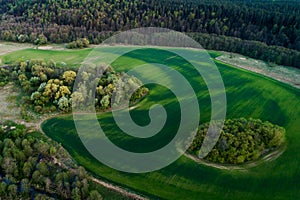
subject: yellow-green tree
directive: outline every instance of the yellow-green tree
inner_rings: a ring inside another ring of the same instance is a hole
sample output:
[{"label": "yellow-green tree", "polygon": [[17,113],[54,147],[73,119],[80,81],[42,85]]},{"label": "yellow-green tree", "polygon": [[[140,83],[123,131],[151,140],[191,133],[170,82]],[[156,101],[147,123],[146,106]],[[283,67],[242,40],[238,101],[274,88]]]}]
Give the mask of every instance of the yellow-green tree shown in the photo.
[{"label": "yellow-green tree", "polygon": [[64,72],[62,77],[64,81],[68,86],[72,86],[72,85],[74,82],[76,78],[76,74],[77,76],[76,72],[69,70],[70,71],[66,71]]}]

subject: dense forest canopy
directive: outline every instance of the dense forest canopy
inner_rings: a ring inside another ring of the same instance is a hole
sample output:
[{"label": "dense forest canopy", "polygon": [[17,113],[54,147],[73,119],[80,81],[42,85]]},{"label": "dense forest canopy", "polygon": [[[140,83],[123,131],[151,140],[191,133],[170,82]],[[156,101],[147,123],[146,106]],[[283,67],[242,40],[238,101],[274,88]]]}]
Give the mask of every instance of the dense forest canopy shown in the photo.
[{"label": "dense forest canopy", "polygon": [[[0,0],[0,40],[23,42],[31,42],[37,44],[44,44],[48,42],[63,43],[75,41],[79,38],[88,38],[91,43],[98,44],[116,32],[142,27],[160,27],[188,33],[205,48],[235,52],[242,52],[248,56],[279,64],[300,67],[300,45],[300,1],[250,1],[227,0],[223,1],[217,0],[210,1],[182,0],[125,0],[121,1],[107,0],[44,0],[40,1],[34,0],[20,0],[16,1]],[[252,52],[254,49],[261,49],[263,52]],[[210,41],[208,45],[207,39]]]},{"label": "dense forest canopy", "polygon": [[[74,40],[80,35],[88,35],[93,42],[99,42],[100,32],[107,31],[117,31],[140,27],[152,26],[170,28],[178,31],[189,32],[214,33],[218,35],[234,36],[242,39],[262,41],[269,45],[276,45],[290,48],[300,50],[300,3],[289,1],[282,1],[278,2],[270,1],[208,1],[201,1],[189,0],[183,1],[175,0],[141,0],[125,1],[103,0],[87,0],[83,1],[75,0],[55,0],[31,1],[27,0],[15,1],[2,0],[0,7],[2,32],[5,30],[10,31],[14,34],[26,34],[30,36],[31,32],[43,33],[54,42],[65,42]],[[56,39],[55,35],[60,35]]]},{"label": "dense forest canopy", "polygon": [[[220,137],[217,143],[212,150],[204,159],[213,162],[225,164],[240,164],[245,162],[254,161],[272,151],[278,148],[284,144],[285,136],[285,129],[279,126],[271,124],[270,122],[263,122],[258,119],[250,119],[240,118],[238,119],[227,119],[224,124],[223,128],[222,128]],[[203,142],[204,138],[206,137],[209,126],[209,123],[206,123],[199,126],[197,134],[192,144],[188,150],[193,154],[198,154]]]}]

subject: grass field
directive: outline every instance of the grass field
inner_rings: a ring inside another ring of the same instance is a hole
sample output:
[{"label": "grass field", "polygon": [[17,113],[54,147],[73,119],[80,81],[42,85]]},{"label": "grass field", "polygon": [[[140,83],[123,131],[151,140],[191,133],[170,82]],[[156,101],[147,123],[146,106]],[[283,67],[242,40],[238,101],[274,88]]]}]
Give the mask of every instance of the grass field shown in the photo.
[{"label": "grass field", "polygon": [[[16,60],[23,59],[43,59],[47,61],[52,60],[56,62],[58,66],[63,66],[65,65],[73,67],[79,67],[81,63],[88,55],[91,51],[93,49],[61,50],[47,50],[22,47],[23,46],[19,47],[26,48],[24,49],[18,50],[16,46],[15,49],[12,49],[13,45],[9,45],[8,47],[3,44],[0,45],[2,45],[0,49],[0,58],[2,61],[1,65],[6,65],[14,63]],[[214,58],[221,55],[221,53],[213,51],[208,52],[212,58]],[[64,63],[66,64],[62,64],[62,62]]]},{"label": "grass field", "polygon": [[2,61],[2,65],[9,64],[11,64],[17,60],[22,59],[42,59],[47,61],[52,60],[56,62],[57,66],[61,66],[78,67],[84,59],[91,51],[91,49],[71,50],[44,50],[29,48],[31,49],[26,49],[17,51],[0,56],[0,58]]},{"label": "grass field", "polygon": [[265,62],[261,60],[257,60],[243,56],[239,54],[230,53],[226,52],[222,52],[222,53],[223,54],[216,59],[225,63],[240,67],[241,68],[246,69],[252,71],[257,72],[264,75],[268,77],[272,77],[273,79],[278,80],[282,82],[287,83],[292,86],[300,89],[300,70],[296,68],[286,66],[282,66],[274,64],[270,64]]},{"label": "grass field", "polygon": [[[42,129],[48,136],[61,143],[66,148],[76,161],[95,175],[130,188],[154,198],[173,199],[296,199],[300,194],[300,157],[299,150],[300,144],[299,140],[300,134],[300,91],[286,85],[260,75],[235,68],[217,61],[216,62],[223,78],[226,89],[228,105],[227,118],[250,117],[266,120],[285,127],[287,132],[287,149],[279,158],[273,161],[267,162],[246,171],[231,171],[217,169],[199,164],[183,156],[174,163],[165,168],[155,172],[140,174],[123,173],[112,169],[102,164],[95,159],[86,151],[77,135],[72,117],[59,117],[50,119],[42,124]],[[171,92],[164,88],[156,85],[149,85],[150,91],[149,95],[139,103],[138,107],[131,113],[134,120],[140,125],[147,124],[150,120],[144,117],[150,105],[154,102],[164,104],[168,114],[168,119],[166,125],[160,134],[149,139],[137,140],[124,135],[116,126],[110,112],[98,116],[101,125],[107,135],[113,142],[126,149],[141,152],[160,148],[172,137],[172,133],[177,130],[178,114],[178,104]],[[177,57],[168,59],[174,56],[167,52],[158,52],[152,49],[132,52],[116,60],[113,65],[118,71],[129,70],[128,63],[130,63],[130,68],[146,62],[152,62],[154,53],[157,60],[174,68],[186,76],[196,92],[200,103],[201,117],[202,122],[208,121],[210,117],[210,100],[203,80],[191,66]],[[149,72],[156,76],[159,72]],[[61,61],[65,61],[62,56]]]}]

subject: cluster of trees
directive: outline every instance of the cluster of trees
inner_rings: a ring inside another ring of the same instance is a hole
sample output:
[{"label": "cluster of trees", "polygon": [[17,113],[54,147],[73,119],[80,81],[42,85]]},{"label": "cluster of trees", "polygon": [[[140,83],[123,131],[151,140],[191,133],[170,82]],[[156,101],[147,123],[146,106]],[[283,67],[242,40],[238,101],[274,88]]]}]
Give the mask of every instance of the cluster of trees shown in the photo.
[{"label": "cluster of trees", "polygon": [[0,87],[6,85],[9,81],[9,70],[5,67],[0,67]]},{"label": "cluster of trees", "polygon": [[24,101],[29,107],[33,106],[34,110],[38,112],[44,113],[56,111],[60,106],[58,103],[62,97],[69,98],[71,94],[72,81],[75,81],[76,76],[76,72],[68,69],[67,67],[63,69],[56,67],[56,63],[52,61],[46,62],[42,60],[20,60],[15,62],[10,69],[11,70],[9,78],[13,81],[20,86],[23,91],[27,96],[23,97]]},{"label": "cluster of trees", "polygon": [[[238,119],[230,119],[226,120],[223,127],[221,131],[221,135],[217,143],[212,150],[204,159],[209,161],[218,163],[235,164],[240,164],[248,161],[252,161],[256,160],[266,153],[271,151],[277,148],[282,145],[284,141],[285,129],[276,125],[274,125],[269,122],[263,122],[258,119],[251,119],[247,120],[243,118]],[[206,137],[209,126],[209,123],[205,123],[207,124],[200,125],[196,136],[192,144],[189,149],[190,152],[198,154],[204,139]]]},{"label": "cluster of trees", "polygon": [[89,41],[87,38],[80,38],[75,41],[71,42],[66,45],[66,48],[71,49],[73,49],[80,48],[78,49],[85,48],[89,47],[90,42]]},{"label": "cluster of trees", "polygon": [[[271,59],[272,51],[277,52],[276,57],[273,62],[286,65],[299,66],[299,63],[289,61],[285,62],[286,57],[282,55],[277,55],[279,51],[283,50],[285,55],[291,52],[296,56],[293,52],[272,46],[279,46],[300,51],[300,3],[295,1],[260,1],[220,0],[206,1],[187,0],[183,1],[175,0],[165,0],[161,1],[151,0],[116,1],[110,0],[91,0],[87,1],[71,0],[46,0],[44,1],[2,1],[0,8],[0,39],[4,40],[24,42],[33,42],[37,44],[42,44],[48,41],[56,43],[70,42],[71,48],[76,46],[75,41],[79,38],[87,38],[92,44],[97,44],[116,32],[141,27],[161,27],[189,33],[196,37],[198,33],[216,34],[209,39],[216,38],[210,47],[229,51],[233,49],[239,49],[244,45],[245,53],[261,58],[268,57],[264,60]],[[258,43],[252,47],[262,46],[268,51],[259,56],[260,52],[249,53],[251,49],[248,42],[242,43],[245,41],[259,41],[263,44]],[[222,47],[225,36],[229,36],[228,41],[235,40],[230,46]],[[210,45],[200,43],[205,47]],[[238,42],[237,38],[243,40]]]},{"label": "cluster of trees", "polygon": [[29,134],[24,125],[19,125],[9,121],[0,123],[0,197],[6,199],[78,199],[101,200],[102,198],[101,194],[94,189],[84,168],[74,166],[70,170],[62,166],[65,164],[60,161],[67,155],[63,149],[58,144],[44,141]]},{"label": "cluster of trees", "polygon": [[110,67],[105,70],[101,78],[97,77],[97,73],[92,73],[82,72],[80,79],[90,84],[89,86],[81,83],[82,91],[77,91],[73,93],[73,87],[77,74],[76,70],[66,68],[57,68],[55,62],[51,61],[46,62],[42,60],[21,60],[14,63],[12,67],[3,68],[0,75],[0,80],[8,81],[11,80],[17,83],[27,95],[23,99],[27,106],[32,107],[36,113],[48,113],[56,111],[58,109],[64,112],[70,112],[72,107],[72,101],[76,105],[83,105],[92,95],[93,84],[97,84],[95,92],[95,106],[97,110],[105,110],[111,108],[113,92],[117,85],[123,85],[121,89],[124,94],[130,94],[134,87],[135,89],[129,99],[126,95],[121,96],[121,101],[126,98],[132,102],[136,102],[148,92],[148,88],[142,87],[141,81],[132,76],[125,78],[121,74],[116,72]]},{"label": "cluster of trees", "polygon": [[[133,105],[148,93],[148,89],[142,86],[142,82],[134,76],[129,76],[123,73],[118,73],[113,70],[110,66],[101,66],[97,68],[91,68],[87,69],[79,75],[78,79],[81,80],[77,85],[77,89],[72,95],[72,101],[73,105],[77,111],[85,111],[91,108],[89,107],[95,105],[90,105],[90,102],[95,102],[96,110],[105,110],[111,108],[112,106],[117,107],[122,107],[124,104],[124,102],[128,102]],[[93,98],[92,93],[95,93],[95,100],[89,98]],[[99,71],[102,75],[99,79],[98,75]],[[97,86],[93,92],[93,90],[95,83]]]}]

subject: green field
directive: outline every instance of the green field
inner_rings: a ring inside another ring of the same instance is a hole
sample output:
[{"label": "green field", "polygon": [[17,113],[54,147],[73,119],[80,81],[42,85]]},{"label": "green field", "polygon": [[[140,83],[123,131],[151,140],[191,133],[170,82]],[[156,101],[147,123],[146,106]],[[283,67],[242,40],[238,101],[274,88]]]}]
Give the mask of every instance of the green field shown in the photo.
[{"label": "green field", "polygon": [[[223,78],[226,89],[228,105],[227,118],[251,117],[269,121],[286,128],[287,149],[280,157],[275,160],[263,163],[246,171],[236,171],[222,170],[199,164],[183,156],[174,163],[163,169],[154,172],[142,174],[132,174],[116,171],[100,163],[87,152],[77,135],[72,117],[60,117],[49,119],[42,124],[42,129],[48,136],[62,144],[69,152],[76,161],[96,176],[104,178],[154,198],[173,199],[296,199],[300,194],[299,186],[300,168],[299,140],[300,134],[300,91],[286,85],[260,75],[235,68],[217,61],[215,61]],[[129,150],[133,150],[137,152],[150,151],[161,147],[172,138],[172,133],[177,130],[178,115],[178,103],[170,91],[163,87],[155,85],[148,85],[150,92],[148,96],[139,103],[137,108],[130,113],[137,124],[142,125],[149,123],[149,119],[144,117],[149,107],[155,103],[163,103],[169,116],[165,127],[158,135],[148,139],[135,139],[123,134],[115,124],[110,112],[98,115],[100,123],[105,132],[110,139],[121,147]],[[146,49],[132,52],[121,57],[112,64],[117,71],[125,71],[146,62],[157,62],[168,65],[186,76],[198,96],[201,113],[201,122],[207,122],[210,117],[210,99],[203,80],[189,64],[166,51],[160,51],[152,49]],[[149,71],[154,76],[159,76],[159,71]],[[60,61],[65,61],[66,57],[62,56]],[[154,60],[152,55],[156,55]]]},{"label": "green field", "polygon": [[42,59],[47,61],[52,60],[56,62],[57,66],[61,66],[78,67],[84,59],[91,51],[91,49],[69,50],[50,50],[30,49],[23,49],[25,50],[21,50],[6,54],[0,57],[2,61],[2,65],[9,64],[11,64],[20,59]]}]

